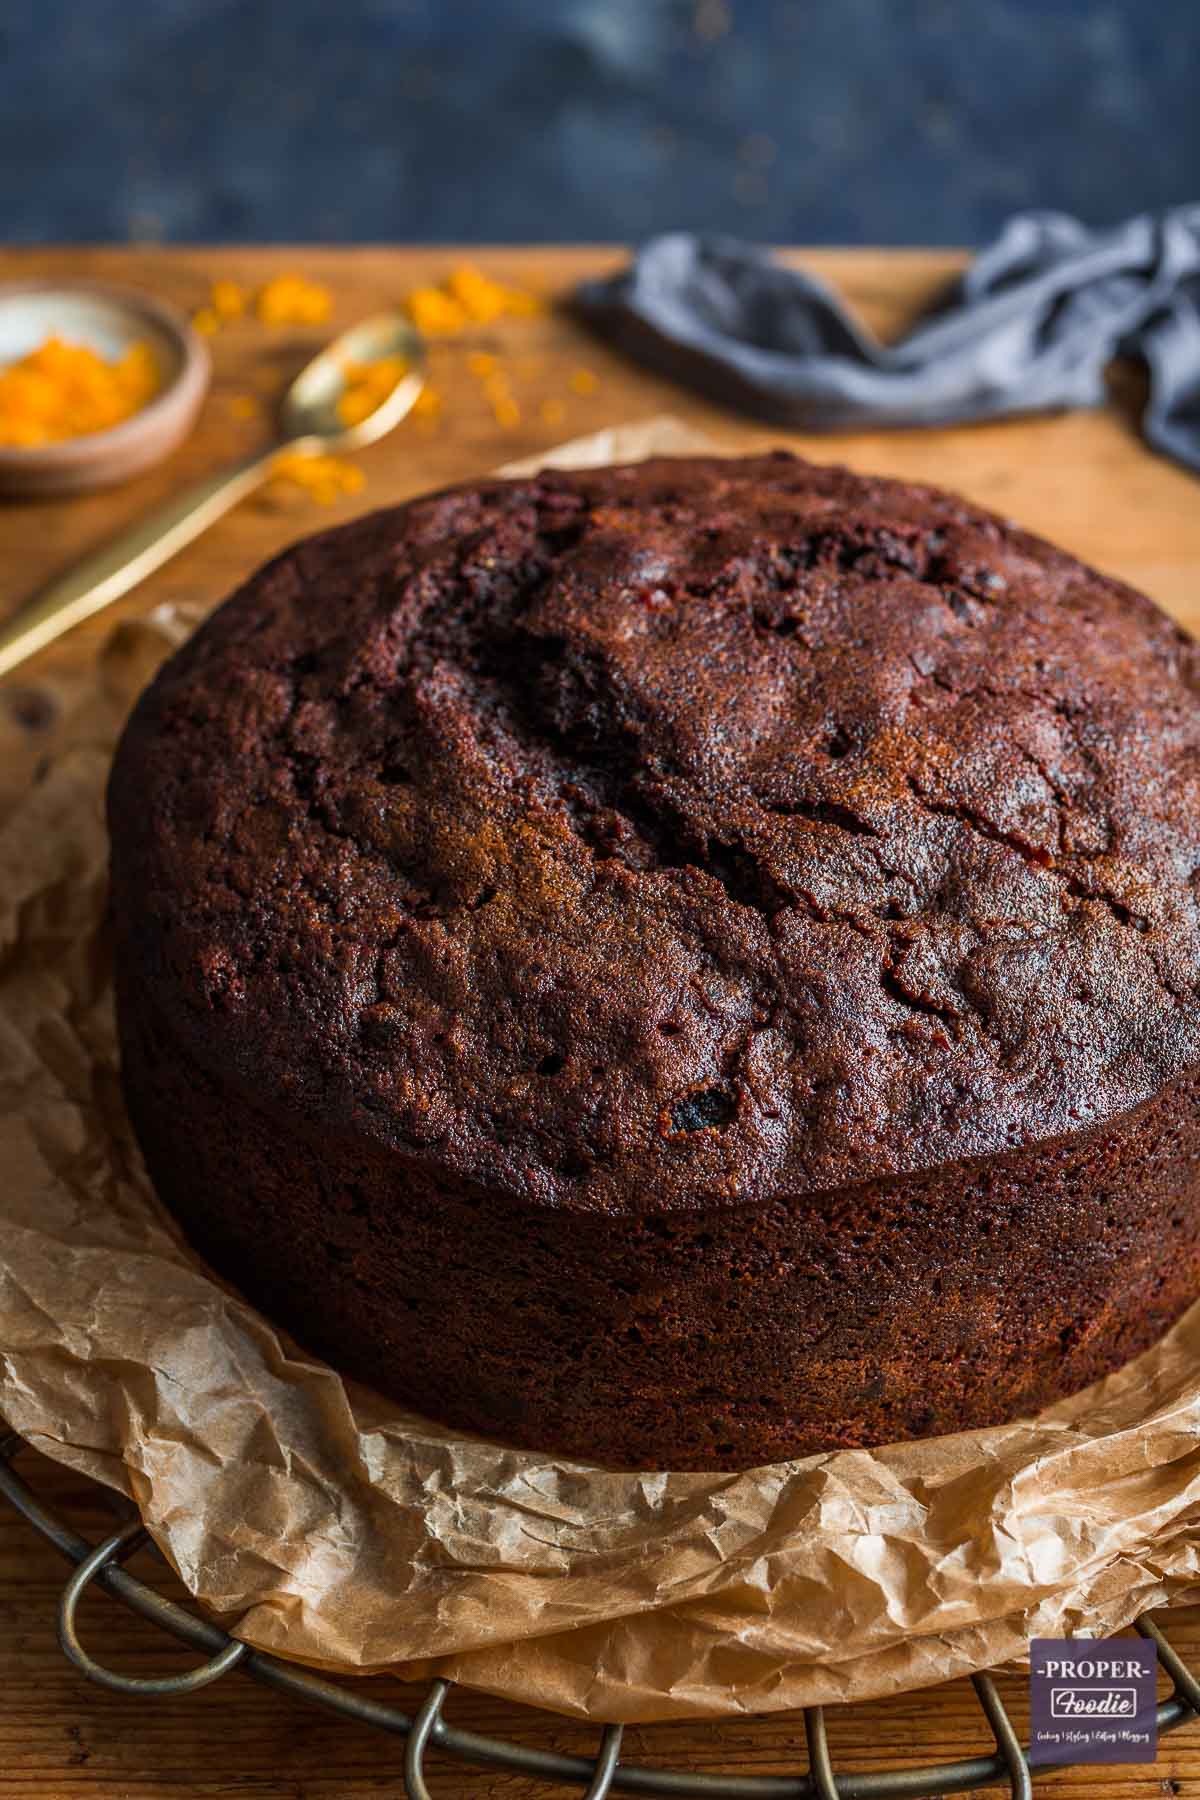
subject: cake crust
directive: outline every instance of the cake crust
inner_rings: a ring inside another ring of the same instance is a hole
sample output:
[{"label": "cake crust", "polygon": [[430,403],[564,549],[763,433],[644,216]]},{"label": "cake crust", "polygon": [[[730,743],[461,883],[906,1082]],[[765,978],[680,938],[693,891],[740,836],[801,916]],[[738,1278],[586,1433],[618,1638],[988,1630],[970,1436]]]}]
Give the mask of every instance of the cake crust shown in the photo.
[{"label": "cake crust", "polygon": [[954,496],[775,457],[677,460],[460,487],[304,542],[259,573],[173,658],[139,703],[119,748],[110,789],[118,990],[127,1095],[158,1189],[217,1263],[316,1347],[429,1412],[522,1441],[642,1466],[719,1466],[996,1420],[1079,1387],[1155,1337],[1197,1291],[1196,1118],[1200,720],[1194,643],[1140,595]]}]

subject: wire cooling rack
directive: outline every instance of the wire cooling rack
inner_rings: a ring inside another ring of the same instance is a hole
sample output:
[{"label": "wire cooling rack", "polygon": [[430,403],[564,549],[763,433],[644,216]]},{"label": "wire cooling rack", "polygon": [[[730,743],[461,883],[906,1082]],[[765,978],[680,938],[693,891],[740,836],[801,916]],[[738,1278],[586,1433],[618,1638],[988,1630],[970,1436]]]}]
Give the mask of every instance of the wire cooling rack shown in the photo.
[{"label": "wire cooling rack", "polygon": [[[1033,1800],[1031,1760],[989,1674],[971,1677],[995,1749],[979,1757],[918,1768],[866,1773],[833,1770],[822,1707],[804,1709],[808,1769],[793,1776],[710,1775],[650,1767],[622,1760],[622,1727],[604,1727],[592,1758],[548,1752],[451,1726],[442,1713],[453,1684],[434,1679],[414,1716],[362,1692],[250,1648],[192,1610],[156,1592],[120,1565],[149,1539],[136,1518],[99,1544],[91,1544],[53,1514],[11,1466],[24,1441],[0,1425],[0,1494],[74,1566],[59,1599],[58,1635],[64,1654],[85,1676],[128,1697],[181,1696],[214,1683],[235,1669],[291,1696],[403,1739],[403,1788],[408,1800],[432,1800],[423,1769],[430,1747],[462,1763],[522,1773],[594,1800],[618,1793],[666,1796],[678,1800],[917,1800],[1007,1785],[1013,1800]],[[153,1678],[130,1677],[108,1669],[81,1644],[75,1622],[80,1598],[92,1583],[177,1639],[205,1654],[207,1660],[183,1674]],[[1159,1663],[1173,1683],[1173,1692],[1156,1710],[1160,1736],[1200,1716],[1200,1683],[1154,1623],[1144,1617],[1135,1628],[1157,1646]]]}]

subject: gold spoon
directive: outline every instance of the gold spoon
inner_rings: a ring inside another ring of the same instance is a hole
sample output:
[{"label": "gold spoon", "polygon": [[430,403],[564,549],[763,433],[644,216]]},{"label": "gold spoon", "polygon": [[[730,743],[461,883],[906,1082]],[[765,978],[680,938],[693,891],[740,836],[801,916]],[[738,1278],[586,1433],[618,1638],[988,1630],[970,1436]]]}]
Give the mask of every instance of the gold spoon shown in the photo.
[{"label": "gold spoon", "polygon": [[[284,450],[310,453],[357,448],[378,440],[408,413],[424,385],[424,346],[419,334],[403,315],[389,312],[370,318],[339,336],[301,370],[284,394],[279,413],[280,435],[275,443],[197,483],[112,540],[41,591],[0,632],[0,675],[134,587],[260,485]],[[351,427],[339,418],[338,403],[344,392],[346,364],[368,364],[396,354],[405,358],[407,372],[371,412]]]}]

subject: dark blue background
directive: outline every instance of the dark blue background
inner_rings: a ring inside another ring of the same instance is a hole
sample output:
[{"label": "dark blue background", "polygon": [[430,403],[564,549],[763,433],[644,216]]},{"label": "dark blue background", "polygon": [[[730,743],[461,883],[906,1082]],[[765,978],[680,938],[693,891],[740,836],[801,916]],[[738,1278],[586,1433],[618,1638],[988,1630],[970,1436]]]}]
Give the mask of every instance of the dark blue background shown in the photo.
[{"label": "dark blue background", "polygon": [[669,226],[711,227],[780,241],[978,242],[1016,207],[1067,207],[1096,222],[1200,195],[1200,0],[489,0],[4,0],[0,7],[0,234],[10,241],[58,239],[594,240],[635,238]]}]

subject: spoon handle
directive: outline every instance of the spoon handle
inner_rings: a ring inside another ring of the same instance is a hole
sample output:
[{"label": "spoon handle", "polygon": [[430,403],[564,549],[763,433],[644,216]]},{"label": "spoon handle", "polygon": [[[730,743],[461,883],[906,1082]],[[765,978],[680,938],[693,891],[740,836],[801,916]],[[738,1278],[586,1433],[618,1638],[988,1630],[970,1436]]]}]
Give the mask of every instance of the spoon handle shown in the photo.
[{"label": "spoon handle", "polygon": [[281,448],[275,445],[227,467],[193,485],[105,544],[41,590],[0,632],[0,676],[73,626],[121,596],[162,565],[264,481]]}]

